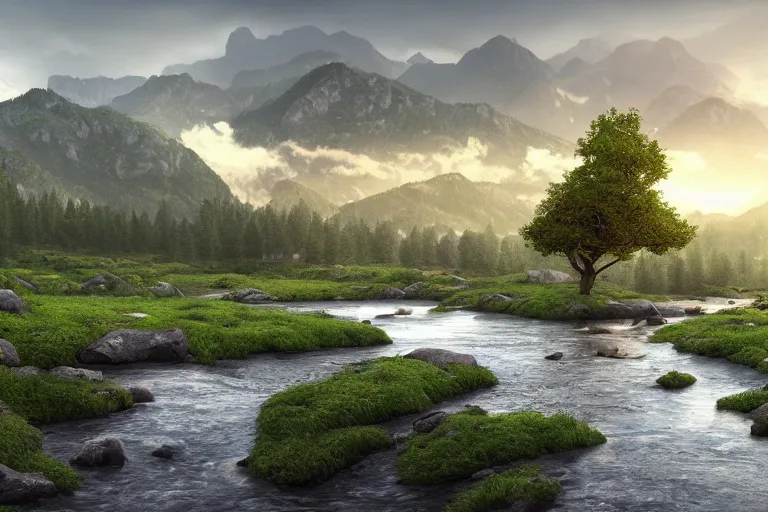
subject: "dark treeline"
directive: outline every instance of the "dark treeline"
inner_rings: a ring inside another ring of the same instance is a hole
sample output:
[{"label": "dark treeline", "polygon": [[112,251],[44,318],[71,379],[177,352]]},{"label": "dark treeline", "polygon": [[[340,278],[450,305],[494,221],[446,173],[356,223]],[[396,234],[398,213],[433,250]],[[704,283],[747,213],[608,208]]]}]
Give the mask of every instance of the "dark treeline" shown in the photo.
[{"label": "dark treeline", "polygon": [[[434,227],[414,227],[409,233],[401,233],[388,221],[371,226],[359,220],[321,217],[302,203],[287,211],[279,211],[269,206],[257,208],[237,202],[203,202],[194,221],[174,219],[167,205],[161,204],[156,216],[126,214],[107,207],[72,201],[62,202],[55,195],[25,196],[0,172],[0,259],[10,257],[18,246],[53,248],[113,255],[128,254],[158,254],[169,260],[184,262],[208,261],[291,260],[296,253],[302,262],[318,264],[397,264],[409,267],[456,269],[484,275],[518,273],[535,267],[571,271],[565,259],[553,257],[545,258],[525,247],[518,235],[499,237],[490,226],[482,233],[472,231],[439,233]],[[765,256],[766,239],[760,226],[738,236],[728,225],[702,228],[698,238],[685,250],[661,256],[640,254],[631,261],[612,268],[603,278],[625,287],[648,293],[695,294],[707,293],[707,287],[736,286],[753,289],[768,289],[768,260]]]},{"label": "dark treeline", "polygon": [[11,256],[16,246],[47,247],[71,251],[91,251],[106,254],[158,254],[170,260],[186,262],[203,261],[292,260],[296,254],[301,262],[321,264],[400,264],[405,266],[459,269],[481,274],[522,272],[526,266],[541,257],[524,247],[517,236],[498,237],[490,225],[483,234],[471,231],[439,233],[433,228],[414,227],[408,234],[401,233],[389,222],[381,222],[372,226],[356,219],[323,218],[302,203],[287,211],[279,211],[269,206],[257,208],[237,202],[204,201],[194,221],[174,219],[167,204],[161,204],[156,216],[126,214],[104,206],[91,205],[86,201],[62,201],[53,194],[44,194],[39,197],[22,195],[11,182],[0,173],[0,259]]}]

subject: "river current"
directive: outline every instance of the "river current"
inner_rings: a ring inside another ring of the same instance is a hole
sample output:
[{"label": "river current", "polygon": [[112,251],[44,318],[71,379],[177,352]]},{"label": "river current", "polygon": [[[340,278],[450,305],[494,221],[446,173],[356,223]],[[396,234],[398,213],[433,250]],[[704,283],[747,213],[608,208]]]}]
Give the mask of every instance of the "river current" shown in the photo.
[{"label": "river current", "polygon": [[[87,439],[108,435],[122,438],[130,459],[122,469],[84,470],[84,485],[77,493],[45,502],[38,510],[133,512],[138,511],[293,511],[438,512],[461,484],[428,487],[398,486],[394,450],[377,453],[323,485],[306,489],[283,489],[251,477],[235,463],[249,453],[254,441],[254,426],[259,407],[270,395],[296,384],[325,378],[350,362],[405,353],[418,347],[438,347],[472,354],[499,377],[499,386],[438,405],[434,410],[456,411],[471,403],[493,412],[536,410],[548,414],[563,410],[601,430],[609,442],[590,449],[538,458],[544,474],[558,479],[564,489],[554,508],[563,511],[766,511],[768,503],[762,491],[768,469],[768,442],[749,436],[749,421],[737,414],[715,410],[716,398],[765,384],[765,377],[751,369],[719,360],[678,353],[670,345],[646,343],[652,328],[617,322],[600,322],[614,333],[594,336],[572,323],[543,322],[501,315],[467,312],[429,313],[432,302],[294,303],[287,308],[300,311],[320,310],[360,321],[405,305],[415,310],[412,316],[372,321],[393,337],[394,345],[359,349],[335,349],[308,353],[259,355],[246,360],[220,362],[215,366],[189,365],[153,365],[107,368],[104,375],[125,384],[145,384],[153,390],[157,401],[105,418],[44,426],[46,452],[67,461]],[[654,383],[657,377],[673,369],[694,374],[699,382],[683,391],[664,391]],[[603,344],[618,346],[636,359],[608,359],[593,356]],[[163,444],[175,445],[179,451],[172,461],[151,457],[152,451]],[[416,414],[387,425],[393,432],[407,431]],[[558,350],[566,355],[559,361],[544,360],[544,356]]]}]

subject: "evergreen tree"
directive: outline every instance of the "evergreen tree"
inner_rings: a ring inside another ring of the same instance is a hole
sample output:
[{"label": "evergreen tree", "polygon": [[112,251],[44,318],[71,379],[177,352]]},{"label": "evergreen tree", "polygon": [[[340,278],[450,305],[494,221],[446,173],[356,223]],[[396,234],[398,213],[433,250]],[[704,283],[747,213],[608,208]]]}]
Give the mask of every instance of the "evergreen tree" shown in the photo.
[{"label": "evergreen tree", "polygon": [[458,267],[459,263],[459,250],[458,246],[459,242],[459,238],[453,229],[449,229],[447,233],[440,239],[437,250],[437,256],[438,262],[443,268],[454,269]]}]

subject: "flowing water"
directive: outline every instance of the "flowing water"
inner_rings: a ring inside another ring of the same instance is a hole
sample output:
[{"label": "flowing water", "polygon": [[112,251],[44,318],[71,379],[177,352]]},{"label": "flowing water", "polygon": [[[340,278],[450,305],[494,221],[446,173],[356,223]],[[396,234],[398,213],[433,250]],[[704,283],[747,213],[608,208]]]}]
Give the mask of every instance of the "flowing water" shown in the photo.
[{"label": "flowing water", "polygon": [[[650,327],[630,328],[628,323],[602,323],[615,333],[595,337],[571,323],[554,323],[472,312],[428,313],[431,303],[369,302],[364,303],[319,303],[291,305],[290,310],[320,310],[361,321],[406,305],[414,309],[413,316],[372,321],[388,332],[395,342],[392,346],[358,349],[338,349],[299,354],[263,355],[240,361],[224,361],[213,367],[193,365],[108,368],[104,374],[125,384],[145,383],[155,392],[156,402],[101,419],[46,426],[45,450],[65,461],[88,439],[105,435],[121,437],[131,458],[124,468],[83,471],[84,485],[75,495],[46,502],[40,510],[133,512],[138,511],[440,511],[457,486],[411,487],[397,485],[394,450],[377,453],[323,485],[307,489],[281,489],[250,476],[235,464],[252,448],[254,423],[260,405],[268,396],[295,384],[325,378],[345,363],[406,352],[428,345],[472,354],[499,377],[499,386],[440,405],[439,409],[458,410],[469,402],[493,411],[537,410],[546,413],[565,411],[601,430],[608,438],[607,444],[586,450],[539,458],[543,473],[558,479],[564,489],[554,508],[565,511],[768,511],[762,489],[768,469],[768,442],[749,437],[749,421],[737,414],[715,411],[716,398],[765,383],[756,371],[720,360],[677,353],[670,345],[646,343]],[[653,383],[657,377],[673,369],[693,373],[699,380],[693,387],[680,391],[664,391]],[[598,342],[617,345],[639,359],[609,359],[594,357]],[[163,444],[175,444],[181,452],[171,461],[151,457],[151,451]],[[407,430],[416,415],[388,424],[393,432]],[[566,355],[561,361],[548,361],[542,357],[558,350]]]}]

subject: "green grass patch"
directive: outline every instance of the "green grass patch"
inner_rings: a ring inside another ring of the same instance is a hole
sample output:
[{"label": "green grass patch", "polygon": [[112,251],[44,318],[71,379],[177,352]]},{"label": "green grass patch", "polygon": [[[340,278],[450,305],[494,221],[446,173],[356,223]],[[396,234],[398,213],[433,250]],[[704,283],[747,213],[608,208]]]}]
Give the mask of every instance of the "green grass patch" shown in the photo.
[{"label": "green grass patch", "polygon": [[760,390],[750,390],[721,398],[717,402],[717,408],[723,410],[731,410],[746,413],[750,412],[754,410],[768,402],[768,385]]},{"label": "green grass patch", "polygon": [[390,445],[391,441],[386,431],[370,426],[405,415],[422,411],[444,400],[471,391],[496,385],[497,379],[485,368],[451,364],[445,370],[421,361],[392,357],[351,365],[325,381],[296,386],[272,396],[262,407],[257,422],[259,435],[249,461],[250,471],[256,476],[266,478],[278,484],[299,485],[311,484],[326,480],[342,469],[356,462],[369,453]]},{"label": "green grass patch", "polygon": [[[191,352],[198,361],[210,363],[220,359],[242,358],[252,354],[267,352],[301,351],[337,347],[358,347],[392,343],[391,339],[380,329],[364,324],[306,314],[297,314],[274,308],[255,308],[225,301],[198,299],[158,299],[146,297],[67,297],[31,295],[26,297],[31,311],[23,316],[7,315],[0,324],[0,336],[14,344],[21,358],[22,364],[46,368],[76,364],[76,355],[91,343],[108,332],[119,328],[142,329],[182,329],[189,340]],[[148,318],[136,319],[124,315],[135,312],[150,314]]]},{"label": "green grass patch", "polygon": [[555,480],[540,476],[540,467],[533,465],[513,469],[484,479],[470,489],[457,494],[445,508],[445,512],[484,512],[502,509],[506,509],[512,505],[517,504],[524,507],[530,504],[539,504],[554,501],[562,491],[561,486]]},{"label": "green grass patch", "polygon": [[683,352],[712,357],[728,358],[729,361],[751,367],[763,372],[768,372],[768,363],[763,362],[768,355],[768,312],[750,308],[739,308],[720,311],[713,314],[702,316],[664,327],[656,332],[650,341],[673,343],[676,349]]},{"label": "green grass patch", "polygon": [[434,484],[468,477],[480,470],[525,459],[533,459],[541,455],[597,445],[605,442],[606,438],[596,429],[563,413],[557,413],[548,417],[536,412],[524,412],[488,415],[481,411],[474,409],[448,416],[432,433],[414,435],[406,441],[406,449],[397,458],[397,468],[402,482],[409,484]]},{"label": "green grass patch", "polygon": [[656,382],[664,388],[667,389],[681,389],[693,385],[697,380],[693,375],[676,371],[671,371],[657,379]]},{"label": "green grass patch", "polygon": [[0,463],[18,472],[40,472],[53,482],[60,491],[68,493],[72,492],[79,488],[81,480],[77,473],[66,465],[46,455],[43,451],[43,434],[37,429],[31,426],[21,417],[14,414],[0,414]]},{"label": "green grass patch", "polygon": [[[544,284],[526,283],[524,275],[512,275],[500,277],[477,279],[473,280],[469,289],[455,293],[441,303],[439,310],[449,310],[455,308],[463,308],[481,311],[501,313],[530,318],[549,320],[566,320],[580,318],[577,306],[587,306],[593,315],[598,316],[608,300],[617,300],[646,299],[659,302],[668,301],[669,297],[645,295],[624,290],[605,283],[598,283],[589,296],[580,295],[578,284],[567,283],[563,284]],[[499,294],[509,297],[512,301],[492,300],[488,301],[484,299],[495,294]]]},{"label": "green grass patch", "polygon": [[124,388],[113,382],[92,382],[80,379],[67,379],[44,374],[25,376],[19,376],[9,368],[0,366],[0,400],[4,402],[17,414],[34,423],[44,423],[82,419],[103,416],[132,407],[131,395]]}]

